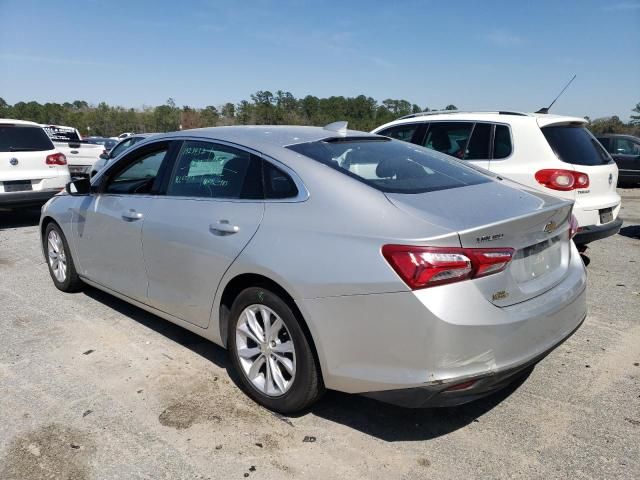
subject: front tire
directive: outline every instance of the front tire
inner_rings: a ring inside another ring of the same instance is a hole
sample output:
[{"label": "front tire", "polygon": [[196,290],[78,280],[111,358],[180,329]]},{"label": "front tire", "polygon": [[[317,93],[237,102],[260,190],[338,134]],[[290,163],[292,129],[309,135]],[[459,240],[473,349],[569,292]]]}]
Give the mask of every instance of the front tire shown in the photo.
[{"label": "front tire", "polygon": [[228,342],[231,360],[243,390],[258,403],[271,410],[286,414],[300,411],[315,402],[324,391],[319,367],[314,357],[310,342],[301,326],[300,322],[288,304],[276,294],[264,288],[252,287],[242,291],[235,300],[231,309]]},{"label": "front tire", "polygon": [[43,246],[46,259],[50,274],[56,288],[64,292],[75,292],[81,289],[83,284],[78,275],[65,237],[58,225],[52,222],[47,225],[43,239]]}]

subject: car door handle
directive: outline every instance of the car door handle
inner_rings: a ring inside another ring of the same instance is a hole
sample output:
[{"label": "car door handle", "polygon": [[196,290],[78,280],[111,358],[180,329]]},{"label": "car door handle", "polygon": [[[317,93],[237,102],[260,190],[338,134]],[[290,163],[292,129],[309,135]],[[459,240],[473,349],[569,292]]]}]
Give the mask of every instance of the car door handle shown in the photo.
[{"label": "car door handle", "polygon": [[144,215],[143,214],[132,209],[130,209],[122,214],[122,219],[126,221],[136,221],[142,219]]},{"label": "car door handle", "polygon": [[209,227],[211,232],[215,234],[233,234],[239,232],[239,226],[230,224],[228,220],[221,220],[215,223],[209,225]]}]

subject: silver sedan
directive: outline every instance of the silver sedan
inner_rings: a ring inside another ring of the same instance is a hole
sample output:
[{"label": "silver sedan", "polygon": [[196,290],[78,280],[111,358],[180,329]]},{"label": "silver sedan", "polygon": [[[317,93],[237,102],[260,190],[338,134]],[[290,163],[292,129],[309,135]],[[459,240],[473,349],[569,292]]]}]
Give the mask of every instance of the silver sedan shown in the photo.
[{"label": "silver sedan", "polygon": [[241,388],[257,402],[278,412],[294,412],[309,406],[327,389],[362,394],[408,407],[462,404],[488,394],[523,375],[578,328],[586,314],[584,266],[571,238],[575,231],[570,202],[536,192],[437,152],[381,136],[346,130],[343,124],[324,127],[221,127],[164,134],[141,141],[90,180],[78,178],[43,207],[41,219],[42,245],[55,286],[65,292],[78,290],[88,283],[228,348]]}]

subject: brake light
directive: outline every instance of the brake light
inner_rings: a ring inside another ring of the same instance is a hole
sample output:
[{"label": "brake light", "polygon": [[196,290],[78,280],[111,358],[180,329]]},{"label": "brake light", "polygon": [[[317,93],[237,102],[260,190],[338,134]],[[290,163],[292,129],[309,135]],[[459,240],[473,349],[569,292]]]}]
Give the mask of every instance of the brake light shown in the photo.
[{"label": "brake light", "polygon": [[578,222],[575,216],[572,213],[570,220],[570,227],[569,231],[570,239],[571,239],[577,234],[580,229]]},{"label": "brake light", "polygon": [[67,163],[65,155],[61,153],[53,153],[55,154],[48,155],[46,158],[46,164],[49,165],[66,165]]},{"label": "brake light", "polygon": [[508,248],[490,248],[486,249],[447,247],[429,247],[398,245],[384,245],[382,249],[382,254],[390,265],[408,286],[412,289],[418,289],[460,281],[490,275],[504,270],[513,257],[514,249]]},{"label": "brake light", "polygon": [[589,176],[585,173],[561,169],[543,169],[535,173],[535,179],[541,184],[548,188],[561,191],[567,191],[589,187]]}]

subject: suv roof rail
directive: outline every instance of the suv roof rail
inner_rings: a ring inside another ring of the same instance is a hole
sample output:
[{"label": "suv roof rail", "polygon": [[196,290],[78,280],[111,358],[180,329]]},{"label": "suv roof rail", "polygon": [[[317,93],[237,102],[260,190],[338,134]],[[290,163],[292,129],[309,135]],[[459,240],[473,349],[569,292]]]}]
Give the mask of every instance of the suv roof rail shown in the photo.
[{"label": "suv roof rail", "polygon": [[429,111],[416,113],[403,116],[398,119],[402,119],[413,118],[417,117],[433,115],[451,114],[460,113],[489,113],[503,115],[528,116],[530,115],[522,112],[508,111],[472,111],[450,110],[435,110],[433,111]]}]

